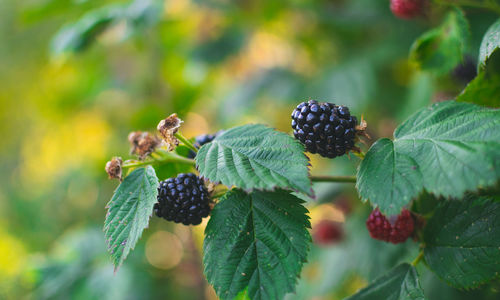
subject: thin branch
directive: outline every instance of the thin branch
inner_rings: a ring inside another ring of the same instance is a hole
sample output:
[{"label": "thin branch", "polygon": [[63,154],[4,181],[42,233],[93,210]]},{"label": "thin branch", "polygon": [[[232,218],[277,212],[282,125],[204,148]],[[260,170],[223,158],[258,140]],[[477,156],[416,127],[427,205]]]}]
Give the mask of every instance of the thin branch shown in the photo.
[{"label": "thin branch", "polygon": [[336,182],[355,183],[356,181],[356,177],[354,176],[311,176],[310,179],[314,182]]},{"label": "thin branch", "polygon": [[186,138],[179,132],[175,133],[174,136],[178,139],[186,146],[196,153],[198,152],[198,149]]},{"label": "thin branch", "polygon": [[411,265],[415,267],[421,260],[423,258],[424,254],[423,250],[421,250],[418,255],[411,264]]}]

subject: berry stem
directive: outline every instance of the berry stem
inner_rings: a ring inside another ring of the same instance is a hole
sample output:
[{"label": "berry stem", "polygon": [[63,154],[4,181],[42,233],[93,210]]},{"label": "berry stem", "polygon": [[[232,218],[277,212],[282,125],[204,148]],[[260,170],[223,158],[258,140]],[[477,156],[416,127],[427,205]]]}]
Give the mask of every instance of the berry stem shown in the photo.
[{"label": "berry stem", "polygon": [[195,165],[195,160],[183,157],[174,153],[168,152],[162,150],[158,150],[152,154],[153,159],[150,159],[141,161],[133,160],[129,160],[124,162],[122,168],[133,168],[138,167],[160,163],[167,163],[171,162],[176,163],[181,163]]},{"label": "berry stem", "polygon": [[497,13],[500,14],[500,5],[494,1],[485,1],[481,2],[470,0],[435,0],[436,3],[444,5],[449,5],[466,6],[478,8],[488,9]]},{"label": "berry stem", "polygon": [[198,149],[186,138],[179,132],[175,133],[174,136],[178,139],[186,146],[196,153],[198,152]]},{"label": "berry stem", "polygon": [[415,267],[421,260],[423,258],[424,254],[423,250],[421,250],[418,255],[413,261],[412,263],[411,261],[411,265]]},{"label": "berry stem", "polygon": [[314,182],[339,182],[352,183],[356,183],[356,177],[354,176],[310,176],[310,179]]}]

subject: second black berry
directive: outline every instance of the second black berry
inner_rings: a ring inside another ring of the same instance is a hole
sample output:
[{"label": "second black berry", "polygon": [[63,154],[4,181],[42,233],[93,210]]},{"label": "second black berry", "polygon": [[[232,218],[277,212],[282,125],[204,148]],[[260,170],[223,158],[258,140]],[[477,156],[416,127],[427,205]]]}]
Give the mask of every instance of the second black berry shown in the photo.
[{"label": "second black berry", "polygon": [[357,120],[355,116],[351,116],[349,109],[345,106],[340,106],[330,103],[320,103],[314,100],[300,103],[292,113],[292,126],[294,135],[299,141],[305,145],[307,151],[311,153],[317,153],[324,157],[332,158],[343,155],[350,151],[354,147],[356,131]]}]

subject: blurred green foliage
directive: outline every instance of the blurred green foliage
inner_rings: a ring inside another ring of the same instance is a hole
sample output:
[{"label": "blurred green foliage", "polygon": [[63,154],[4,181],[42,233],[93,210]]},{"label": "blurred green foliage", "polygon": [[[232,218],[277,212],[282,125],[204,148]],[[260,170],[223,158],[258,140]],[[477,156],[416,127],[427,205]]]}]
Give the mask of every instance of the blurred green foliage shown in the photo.
[{"label": "blurred green foliage", "polygon": [[[128,157],[127,134],[133,130],[153,130],[160,119],[176,111],[184,120],[183,133],[189,137],[247,123],[264,123],[290,133],[289,115],[299,101],[312,98],[348,105],[356,115],[364,115],[372,137],[390,136],[397,124],[415,110],[434,101],[455,97],[465,87],[445,72],[438,77],[418,69],[408,59],[409,49],[415,39],[443,22],[448,8],[442,7],[426,19],[407,21],[397,19],[390,13],[388,1],[350,0],[279,1],[275,0],[201,0],[131,1],[60,0],[24,1],[0,1],[0,131],[2,138],[0,173],[0,298],[83,299],[107,298],[112,299],[213,299],[215,295],[202,276],[199,252],[202,229],[190,230],[154,219],[125,266],[114,276],[100,229],[105,215],[104,207],[118,183],[107,179],[104,170],[105,162],[113,155]],[[350,294],[412,253],[405,250],[412,241],[396,247],[369,239],[362,222],[367,213],[349,186],[317,184],[318,202],[331,202],[347,191],[355,212],[345,225],[348,238],[338,246],[313,249],[294,298],[306,299],[314,296],[336,299]],[[482,36],[498,16],[481,9],[467,9],[464,14],[470,25],[471,38],[465,42],[463,51],[477,57]],[[311,157],[315,174],[353,175],[358,159],[344,157],[331,161]],[[463,294],[446,287],[431,274],[424,273],[423,288],[435,298],[469,299],[470,293]],[[158,233],[169,237],[177,249],[161,243]],[[171,176],[172,172],[167,166],[158,176]],[[173,262],[167,260],[179,251],[183,256]],[[363,249],[379,249],[374,257]]]}]

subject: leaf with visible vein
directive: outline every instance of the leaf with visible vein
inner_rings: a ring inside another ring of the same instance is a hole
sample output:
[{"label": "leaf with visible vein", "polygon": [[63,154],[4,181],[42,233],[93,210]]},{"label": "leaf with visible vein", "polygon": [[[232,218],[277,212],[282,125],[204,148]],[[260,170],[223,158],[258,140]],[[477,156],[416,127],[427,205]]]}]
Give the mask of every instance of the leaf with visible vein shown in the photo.
[{"label": "leaf with visible vein", "polygon": [[201,147],[196,155],[196,163],[200,174],[214,182],[220,182],[228,186],[236,186],[248,191],[255,189],[264,190],[272,190],[278,187],[287,189],[291,189],[305,193],[313,196],[308,170],[309,159],[304,155],[304,146],[288,135],[274,130],[263,125],[252,124],[236,127],[226,131],[211,142]]},{"label": "leaf with visible vein", "polygon": [[465,192],[495,185],[500,177],[500,110],[482,108],[472,104],[449,101],[435,104],[416,113],[395,130],[394,141],[385,138],[379,140],[370,148],[360,166],[357,175],[357,188],[362,200],[368,200],[375,206],[379,206],[382,212],[389,215],[398,214],[401,209],[424,190],[438,196],[461,198]]},{"label": "leaf with visible vein", "polygon": [[154,170],[150,165],[145,168],[141,168],[134,170],[131,174],[126,177],[116,190],[112,198],[107,206],[108,210],[106,217],[104,228],[106,242],[115,266],[115,271],[121,265],[129,253],[135,246],[143,231],[148,225],[153,209],[154,204],[157,202],[157,190],[159,183]]},{"label": "leaf with visible vein", "polygon": [[346,300],[407,300],[424,300],[425,298],[424,294],[419,282],[417,273],[414,267],[406,263],[404,263],[396,267],[377,279],[368,286],[358,292],[354,295],[345,299]]},{"label": "leaf with visible vein", "polygon": [[461,201],[448,201],[440,204],[433,216],[428,222],[424,232],[424,239],[426,246],[424,250],[426,263],[441,279],[456,288],[473,288],[494,278],[499,276],[500,270],[500,203],[485,198],[471,197]]},{"label": "leaf with visible vein", "polygon": [[281,299],[286,293],[294,291],[296,282],[307,256],[311,239],[307,228],[310,228],[306,208],[302,205],[303,201],[287,192],[280,190],[269,192],[255,191],[249,194],[237,189],[233,189],[225,195],[215,207],[205,231],[204,250],[204,269],[207,279],[213,286],[218,296],[223,299],[232,299],[247,288],[246,295],[252,299]]}]

